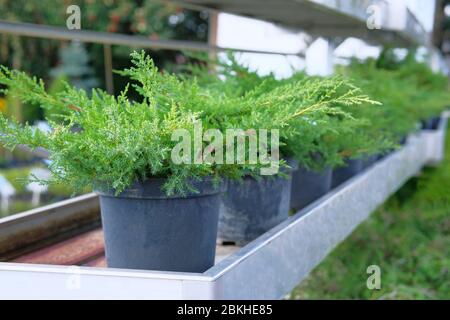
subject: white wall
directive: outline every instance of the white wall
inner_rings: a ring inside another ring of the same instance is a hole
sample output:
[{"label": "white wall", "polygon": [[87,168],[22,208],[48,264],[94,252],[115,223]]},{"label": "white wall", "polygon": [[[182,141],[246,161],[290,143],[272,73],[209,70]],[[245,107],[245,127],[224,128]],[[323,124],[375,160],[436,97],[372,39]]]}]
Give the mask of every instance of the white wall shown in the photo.
[{"label": "white wall", "polygon": [[[305,38],[305,34],[300,32],[296,33],[289,32],[270,23],[253,19],[241,17],[233,15],[221,13],[218,18],[218,30],[217,45],[225,47],[230,47],[242,49],[247,49],[289,53],[296,54],[303,51],[306,47]],[[304,69],[304,62],[301,58],[294,56],[271,55],[263,54],[244,53],[239,55],[239,60],[248,65],[261,74],[274,73],[279,77],[289,77],[292,73],[292,68],[299,69]]]},{"label": "white wall", "polygon": [[[296,33],[290,32],[278,27],[273,24],[253,19],[226,14],[220,14],[218,24],[218,45],[221,46],[248,49],[274,51],[281,51],[289,53],[297,53],[305,50],[307,46],[307,36],[300,32]],[[305,69],[309,74],[326,75],[333,71],[328,61],[330,45],[326,40],[319,38],[306,50],[306,60],[293,56],[288,56],[257,54],[240,54],[240,60],[262,74],[273,72],[279,77],[288,77],[292,72],[292,68],[299,70]],[[386,0],[391,8],[394,23],[402,24],[402,22],[406,6],[413,12],[428,31],[432,30],[434,15],[435,0]],[[346,57],[356,56],[361,59],[378,56],[380,47],[369,46],[360,40],[349,38],[336,48],[335,56]]]},{"label": "white wall", "polygon": [[[408,7],[422,24],[427,32],[431,32],[433,28],[434,15],[435,7],[435,0],[405,0]],[[392,1],[399,1],[397,0],[389,0]]]}]

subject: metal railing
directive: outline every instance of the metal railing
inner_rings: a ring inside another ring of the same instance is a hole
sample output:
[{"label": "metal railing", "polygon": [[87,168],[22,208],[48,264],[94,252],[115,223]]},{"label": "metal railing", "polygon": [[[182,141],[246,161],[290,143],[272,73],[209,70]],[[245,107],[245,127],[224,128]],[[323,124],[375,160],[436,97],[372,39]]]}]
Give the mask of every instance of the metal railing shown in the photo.
[{"label": "metal railing", "polygon": [[119,45],[133,47],[182,51],[200,51],[204,52],[215,51],[225,51],[230,50],[238,52],[265,54],[271,54],[291,56],[303,56],[303,52],[289,52],[262,50],[243,49],[230,47],[224,47],[212,45],[205,42],[195,41],[172,40],[152,39],[139,35],[129,35],[114,33],[86,30],[69,30],[65,28],[37,24],[9,22],[4,20],[0,20],[0,33],[22,36],[59,40],[75,40],[88,43],[94,43],[108,45]]}]

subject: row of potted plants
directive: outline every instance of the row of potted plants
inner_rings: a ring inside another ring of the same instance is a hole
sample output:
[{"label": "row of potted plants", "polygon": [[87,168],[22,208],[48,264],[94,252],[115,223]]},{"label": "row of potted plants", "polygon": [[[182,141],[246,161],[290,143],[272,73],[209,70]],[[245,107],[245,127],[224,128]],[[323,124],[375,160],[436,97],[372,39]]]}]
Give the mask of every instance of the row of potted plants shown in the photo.
[{"label": "row of potted plants", "polygon": [[[226,242],[245,244],[286,219],[290,208],[300,210],[329,191],[353,175],[352,167],[341,167],[347,162],[354,162],[349,158],[361,158],[368,154],[381,152],[389,146],[378,139],[368,139],[365,129],[370,125],[366,119],[352,115],[352,108],[373,108],[380,104],[366,97],[353,104],[337,100],[329,104],[328,108],[311,114],[306,114],[292,122],[281,133],[282,146],[281,152],[285,158],[291,160],[289,179],[268,177],[260,179],[246,177],[243,182],[233,182],[231,189],[223,196],[223,204],[219,220],[219,240]],[[215,65],[216,73],[207,72],[211,62],[207,64],[193,65],[188,68],[196,77],[201,86],[219,95],[245,97],[269,91],[282,93],[286,89],[280,89],[296,83],[313,82],[323,83],[326,89],[321,92],[316,92],[318,105],[328,94],[351,95],[361,90],[348,82],[344,87],[340,81],[347,81],[341,77],[330,78],[310,77],[303,73],[296,73],[290,79],[277,80],[274,75],[260,76],[255,72],[244,66],[240,65],[233,54],[229,54],[226,60],[212,61]],[[309,91],[301,94],[305,100],[310,95]]]},{"label": "row of potted plants", "polygon": [[[433,73],[426,64],[416,62],[414,50],[403,59],[395,60],[391,49],[386,49],[379,60],[353,61],[347,66],[338,68],[338,73],[351,78],[367,93],[381,102],[382,106],[369,107],[370,102],[346,106],[345,111],[351,114],[351,118],[328,117],[321,114],[316,118],[306,117],[314,126],[300,124],[301,133],[292,140],[286,139],[285,149],[287,155],[298,163],[292,172],[292,187],[287,186],[290,182],[285,180],[283,186],[272,182],[268,184],[248,178],[243,185],[234,186],[224,197],[224,204],[219,223],[219,238],[227,242],[246,243],[286,218],[289,207],[286,198],[290,198],[290,207],[300,210],[375,162],[391,151],[404,143],[408,134],[417,129],[418,121],[427,122],[422,119],[433,119],[434,128],[437,123],[437,117],[448,100],[447,79],[444,75]],[[222,92],[227,95],[245,96],[259,87],[269,90],[288,83],[311,78],[302,73],[296,73],[291,78],[279,81],[271,74],[263,77],[238,63],[234,55],[230,53],[225,60],[213,61],[218,72],[212,73],[206,71],[210,64],[193,65],[188,68],[198,79],[199,83],[210,90]],[[392,57],[388,68],[382,66],[387,57]],[[292,131],[294,125],[287,130]],[[292,194],[285,192],[290,189]],[[313,133],[308,132],[312,127]]]},{"label": "row of potted plants", "polygon": [[[278,80],[272,75],[262,77],[242,66],[231,55],[228,63],[217,62],[216,72],[210,72],[210,66],[190,66],[191,76],[179,76],[159,72],[151,59],[142,52],[132,54],[133,67],[120,72],[131,79],[131,84],[117,98],[95,88],[90,94],[67,85],[57,93],[47,93],[43,82],[24,73],[2,67],[0,74],[0,84],[17,98],[55,111],[49,122],[53,130],[47,133],[24,126],[10,119],[0,118],[0,140],[10,148],[23,143],[33,148],[42,147],[50,151],[52,179],[40,183],[63,183],[76,190],[91,186],[100,196],[102,220],[104,230],[107,262],[110,267],[176,271],[202,272],[214,264],[216,238],[240,244],[247,243],[287,218],[290,207],[301,209],[381,156],[396,147],[398,133],[406,134],[410,128],[401,131],[394,118],[403,112],[409,116],[411,105],[382,105],[364,93],[371,92],[369,84],[363,91],[344,75],[327,78],[310,77],[299,73],[286,80]],[[128,90],[135,90],[142,98],[138,102],[127,98]],[[389,101],[390,94],[380,92],[372,98]],[[356,66],[344,70],[356,76]],[[390,119],[383,125],[385,119],[376,118],[383,113]],[[413,128],[417,118],[410,117],[410,124]],[[418,90],[423,85],[417,80]]]}]

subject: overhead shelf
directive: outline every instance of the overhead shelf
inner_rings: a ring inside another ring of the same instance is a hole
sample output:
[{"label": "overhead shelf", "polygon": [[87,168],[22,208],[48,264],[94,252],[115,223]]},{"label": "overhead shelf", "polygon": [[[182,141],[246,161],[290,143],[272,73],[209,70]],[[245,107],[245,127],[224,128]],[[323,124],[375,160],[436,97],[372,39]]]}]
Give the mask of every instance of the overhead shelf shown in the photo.
[{"label": "overhead shelf", "polygon": [[[333,0],[267,0],[263,1],[257,0],[181,0],[176,2],[187,5],[193,5],[199,8],[211,9],[233,14],[269,21],[285,27],[304,31],[317,36],[330,37],[356,37],[373,43],[388,44],[394,44],[398,46],[423,45],[427,44],[429,36],[417,19],[408,9],[402,14],[392,14],[392,7],[383,0],[349,0],[345,1]],[[371,30],[367,28],[367,20],[371,14],[366,10],[373,5],[377,6],[381,24],[381,30]]]}]

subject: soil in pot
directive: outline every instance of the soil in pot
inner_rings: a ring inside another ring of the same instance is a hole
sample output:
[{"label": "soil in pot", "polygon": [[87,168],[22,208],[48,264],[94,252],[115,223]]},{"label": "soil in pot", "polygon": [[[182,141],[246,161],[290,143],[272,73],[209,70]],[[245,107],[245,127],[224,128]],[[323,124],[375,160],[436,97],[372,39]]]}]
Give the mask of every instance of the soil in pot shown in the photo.
[{"label": "soil in pot", "polygon": [[227,190],[223,195],[219,219],[218,239],[224,243],[232,243],[238,245],[244,245],[260,236],[288,218],[289,214],[292,179],[292,173],[289,169],[288,178],[277,176],[267,176],[257,180],[251,177],[246,177],[241,181],[228,181]]},{"label": "soil in pot", "polygon": [[359,173],[362,169],[362,160],[360,159],[348,159],[345,166],[337,168],[334,169],[332,175],[332,188],[334,188],[340,185],[346,181]]},{"label": "soil in pot", "polygon": [[291,198],[291,208],[297,210],[301,210],[330,191],[332,180],[332,168],[327,168],[321,172],[317,172],[301,167],[297,170],[293,171]]},{"label": "soil in pot", "polygon": [[198,192],[182,196],[167,197],[161,189],[165,179],[150,179],[143,183],[137,183],[117,196],[112,192],[99,192],[107,263],[108,267],[119,268],[188,272],[203,272],[214,265],[219,210],[223,186],[215,186],[209,178],[192,184]]}]

